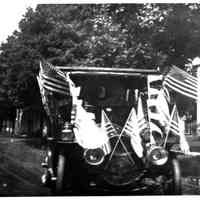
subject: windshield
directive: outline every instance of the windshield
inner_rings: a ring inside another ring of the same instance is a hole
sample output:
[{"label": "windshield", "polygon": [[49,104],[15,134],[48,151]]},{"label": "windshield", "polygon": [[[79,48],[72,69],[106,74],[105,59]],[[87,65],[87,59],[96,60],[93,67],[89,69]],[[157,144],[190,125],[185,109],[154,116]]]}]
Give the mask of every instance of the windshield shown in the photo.
[{"label": "windshield", "polygon": [[95,117],[96,123],[101,123],[101,114],[102,108],[106,112],[110,120],[115,124],[119,126],[123,126],[125,122],[132,107],[136,107],[139,94],[143,99],[147,98],[147,92],[146,79],[145,77],[129,78],[122,77],[108,78],[92,77],[80,80],[77,80],[77,84],[81,85],[81,90],[79,98],[83,99],[83,106],[89,111],[95,113]]}]

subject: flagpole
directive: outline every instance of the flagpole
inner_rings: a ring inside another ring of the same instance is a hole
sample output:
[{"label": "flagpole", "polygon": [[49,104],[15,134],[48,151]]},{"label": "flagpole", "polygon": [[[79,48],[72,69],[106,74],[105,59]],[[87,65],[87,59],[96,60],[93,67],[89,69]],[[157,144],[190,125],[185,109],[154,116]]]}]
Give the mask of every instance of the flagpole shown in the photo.
[{"label": "flagpole", "polygon": [[[123,133],[125,129],[125,128],[124,126],[118,138],[117,142],[116,142],[114,147],[112,151],[110,156],[109,157],[109,162],[111,160],[113,156],[119,142],[120,142],[123,147],[125,150],[131,162],[134,164],[134,162],[131,156],[132,155],[129,155],[128,151],[125,145],[121,139]],[[126,122],[127,122],[130,117],[132,113],[132,109],[131,111]],[[106,115],[106,113],[102,110],[102,115],[103,113],[104,112],[105,116],[108,118]],[[108,166],[107,164],[106,167]],[[101,122],[102,124],[102,121]],[[114,127],[113,128],[114,130]]]},{"label": "flagpole", "polygon": [[[123,145],[123,142],[121,140],[122,135],[124,131],[125,127],[124,126],[118,138],[117,142],[116,142],[112,152],[111,153],[110,157],[109,158],[109,162],[111,160],[113,156],[119,142]],[[127,119],[125,124],[126,124],[130,117],[132,113],[132,109]],[[126,150],[126,147],[125,148]]]}]

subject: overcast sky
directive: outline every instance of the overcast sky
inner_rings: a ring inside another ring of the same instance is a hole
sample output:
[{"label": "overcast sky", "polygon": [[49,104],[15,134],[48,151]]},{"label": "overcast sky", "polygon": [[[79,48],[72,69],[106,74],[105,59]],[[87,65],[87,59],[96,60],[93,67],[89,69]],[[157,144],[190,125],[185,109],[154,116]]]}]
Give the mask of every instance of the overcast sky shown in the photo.
[{"label": "overcast sky", "polygon": [[22,18],[25,13],[27,8],[31,6],[34,10],[37,4],[37,1],[31,0],[33,1],[28,0],[24,1],[25,0],[14,0],[16,1],[10,0],[3,0],[5,1],[1,1],[0,6],[0,43],[3,42],[5,42],[7,37],[10,35],[12,35],[13,31],[18,29],[18,24],[19,22]]}]

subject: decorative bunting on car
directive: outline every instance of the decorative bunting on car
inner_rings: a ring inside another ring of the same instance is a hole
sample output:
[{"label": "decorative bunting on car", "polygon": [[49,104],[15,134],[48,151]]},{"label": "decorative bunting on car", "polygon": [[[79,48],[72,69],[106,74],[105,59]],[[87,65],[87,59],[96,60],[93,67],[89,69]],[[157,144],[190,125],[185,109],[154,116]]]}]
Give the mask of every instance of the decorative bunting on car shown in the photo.
[{"label": "decorative bunting on car", "polygon": [[71,79],[68,72],[66,79],[69,85],[70,93],[72,95],[73,103],[73,107],[72,112],[75,112],[73,121],[74,121],[74,131],[75,137],[79,145],[86,149],[91,149],[102,148],[105,154],[109,154],[111,149],[110,147],[109,138],[106,131],[103,131],[101,127],[98,127],[94,120],[95,120],[95,117],[93,113],[90,113],[85,110],[82,105],[82,100],[77,99],[80,92],[80,88],[75,86],[74,82]]}]

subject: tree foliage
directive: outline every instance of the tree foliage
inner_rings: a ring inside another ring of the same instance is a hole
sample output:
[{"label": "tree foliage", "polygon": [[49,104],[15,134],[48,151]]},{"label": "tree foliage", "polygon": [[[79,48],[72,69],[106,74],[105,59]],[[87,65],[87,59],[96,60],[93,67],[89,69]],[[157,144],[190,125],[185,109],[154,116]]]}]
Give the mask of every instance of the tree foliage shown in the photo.
[{"label": "tree foliage", "polygon": [[40,59],[46,59],[57,65],[81,65],[107,67],[154,68],[160,67],[162,69],[173,64],[183,68],[189,59],[200,55],[200,8],[198,4],[87,4],[56,5],[50,4],[38,5],[35,11],[28,9],[19,24],[19,31],[14,32],[0,48],[0,70],[4,72],[0,78],[2,95],[4,97],[4,101],[17,107],[23,107],[40,103],[39,98],[39,92],[36,80],[36,75],[38,72]]}]

